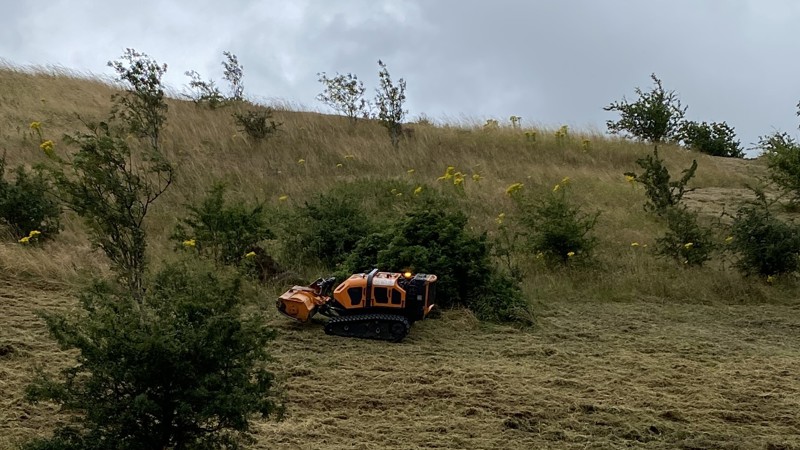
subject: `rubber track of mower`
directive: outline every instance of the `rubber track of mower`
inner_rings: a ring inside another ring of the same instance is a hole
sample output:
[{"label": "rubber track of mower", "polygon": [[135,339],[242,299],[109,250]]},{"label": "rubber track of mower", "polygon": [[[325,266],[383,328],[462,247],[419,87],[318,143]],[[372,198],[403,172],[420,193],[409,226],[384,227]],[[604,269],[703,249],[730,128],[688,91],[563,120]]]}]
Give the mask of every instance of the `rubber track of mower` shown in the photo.
[{"label": "rubber track of mower", "polygon": [[[407,335],[410,329],[410,323],[406,317],[398,315],[388,314],[363,314],[365,315],[342,316],[330,318],[325,326],[325,334],[347,337],[382,340],[394,342],[399,342]],[[395,324],[402,324],[403,328],[401,333],[392,332]],[[346,331],[344,327],[350,328]],[[376,333],[376,328],[380,330]]]}]

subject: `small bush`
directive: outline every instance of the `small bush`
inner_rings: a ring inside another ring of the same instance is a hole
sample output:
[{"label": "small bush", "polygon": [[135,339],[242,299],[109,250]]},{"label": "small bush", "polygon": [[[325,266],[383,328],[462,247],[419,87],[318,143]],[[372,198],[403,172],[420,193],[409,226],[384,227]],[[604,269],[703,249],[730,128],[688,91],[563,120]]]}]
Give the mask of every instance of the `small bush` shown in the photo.
[{"label": "small bush", "polygon": [[61,210],[58,203],[52,196],[50,184],[41,170],[28,171],[21,165],[14,170],[15,177],[13,183],[5,178],[5,156],[0,161],[0,222],[7,223],[16,239],[20,239],[30,235],[31,231],[38,231],[40,238],[49,238],[60,231],[60,218]]},{"label": "small bush", "polygon": [[654,148],[653,154],[638,159],[637,163],[644,171],[640,176],[630,171],[624,174],[632,180],[644,185],[646,195],[648,199],[644,206],[645,210],[661,214],[668,208],[679,204],[683,196],[687,192],[686,185],[695,174],[697,163],[694,159],[690,168],[682,171],[682,178],[677,181],[672,181],[668,170],[664,165],[658,154],[658,149]]},{"label": "small bush", "polygon": [[239,278],[232,274],[202,265],[181,263],[166,267],[149,282],[142,298],[136,299],[118,286],[100,283],[81,293],[82,315],[43,314],[50,334],[63,348],[78,350],[78,362],[63,370],[63,381],[55,381],[42,374],[27,390],[29,401],[54,401],[76,421],[57,430],[53,438],[31,442],[26,449],[92,449],[121,448],[135,450],[174,448],[239,448],[240,442],[247,441],[251,415],[265,416],[277,410],[272,398],[273,375],[265,369],[268,345],[273,336],[259,315],[244,313],[245,299]]},{"label": "small bush", "polygon": [[795,203],[800,202],[800,145],[790,136],[786,133],[781,132],[777,132],[772,135],[761,137],[758,146],[767,158],[770,178],[779,188],[790,195]]},{"label": "small bush", "polygon": [[242,113],[238,112],[232,113],[240,132],[247,134],[252,140],[259,141],[267,138],[277,133],[282,123],[272,120],[273,116],[273,109],[268,107],[257,110],[252,110]]},{"label": "small bush", "polygon": [[226,188],[223,184],[215,184],[209,191],[206,197],[197,205],[188,205],[189,215],[180,221],[172,235],[172,239],[178,241],[178,246],[194,248],[201,254],[223,264],[236,265],[244,259],[246,254],[254,249],[260,241],[275,237],[268,227],[262,204],[252,207],[240,202],[227,203],[224,197]]},{"label": "small bush", "polygon": [[695,150],[714,156],[744,158],[744,152],[741,146],[740,141],[736,140],[735,130],[724,122],[720,123],[715,122],[710,124],[704,122],[700,123],[691,121],[687,121],[682,124],[680,131],[680,138],[686,146]]},{"label": "small bush", "polygon": [[667,222],[668,230],[664,236],[656,240],[656,252],[661,255],[675,260],[682,264],[693,266],[701,266],[710,259],[717,246],[713,239],[712,231],[698,224],[698,214],[683,207],[669,207],[665,212],[664,216]]},{"label": "small bush", "polygon": [[182,95],[197,105],[204,105],[213,110],[218,108],[224,105],[226,100],[223,94],[218,89],[213,81],[203,81],[200,76],[196,71],[188,71],[184,74],[189,77],[190,81],[188,85],[190,92]]},{"label": "small bush", "polygon": [[569,179],[563,179],[546,197],[533,200],[519,194],[514,196],[519,210],[519,222],[521,223],[529,252],[535,255],[540,254],[548,264],[567,264],[573,261],[584,261],[590,258],[597,240],[591,234],[600,213],[588,214],[582,212],[581,208],[572,204],[568,199]]},{"label": "small bush", "polygon": [[731,230],[732,240],[730,248],[740,257],[736,264],[740,271],[747,275],[774,276],[793,273],[800,269],[800,228],[796,224],[783,221],[773,215],[763,192],[756,192],[757,202],[740,208],[734,218]]},{"label": "small bush", "polygon": [[679,127],[685,115],[686,108],[682,107],[674,91],[665,91],[660,80],[653,73],[651,77],[656,87],[646,93],[637,87],[635,91],[639,98],[636,102],[630,103],[625,99],[610,104],[603,110],[619,112],[621,117],[618,121],[607,121],[607,127],[612,134],[626,133],[638,139],[649,141],[655,143],[674,141],[679,137]]},{"label": "small bush", "polygon": [[419,273],[431,273],[439,276],[437,299],[437,304],[441,307],[465,306],[471,309],[483,320],[513,321],[530,322],[529,306],[519,292],[516,282],[500,274],[491,264],[486,234],[474,236],[465,231],[467,217],[461,212],[452,212],[438,205],[434,207],[422,205],[407,213],[397,226],[380,233],[373,234],[361,240],[343,266],[344,274],[367,271],[374,267],[384,270],[401,272],[408,270]]}]

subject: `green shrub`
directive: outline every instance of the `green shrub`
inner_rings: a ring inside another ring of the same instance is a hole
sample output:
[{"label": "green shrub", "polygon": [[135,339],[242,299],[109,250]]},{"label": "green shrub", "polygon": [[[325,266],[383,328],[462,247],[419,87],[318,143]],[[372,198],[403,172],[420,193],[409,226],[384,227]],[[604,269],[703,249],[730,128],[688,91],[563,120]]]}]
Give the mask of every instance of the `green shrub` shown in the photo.
[{"label": "green shrub", "polygon": [[793,223],[786,222],[774,216],[770,210],[770,206],[763,192],[756,192],[758,201],[753,204],[743,206],[737,212],[732,225],[731,232],[733,239],[730,245],[731,250],[740,256],[737,265],[741,272],[747,275],[776,276],[796,272],[800,266],[800,227]]},{"label": "green shrub", "polygon": [[648,199],[644,206],[645,210],[661,214],[668,208],[679,204],[686,191],[686,185],[696,173],[697,163],[694,159],[690,168],[683,170],[681,179],[677,181],[672,181],[668,170],[664,165],[658,154],[658,149],[654,148],[653,153],[637,160],[637,164],[645,171],[641,175],[631,172],[626,172],[625,176],[636,182],[644,185],[646,195]]},{"label": "green shrub", "polygon": [[49,238],[60,231],[60,216],[61,212],[58,202],[52,197],[51,185],[41,170],[28,171],[21,165],[14,170],[14,179],[13,183],[5,178],[5,156],[0,161],[0,222],[4,222],[10,227],[13,234],[18,240],[29,236],[32,231],[37,231],[42,234],[33,234],[42,238]]},{"label": "green shrub", "polygon": [[356,246],[361,239],[376,231],[376,226],[356,199],[343,197],[334,192],[317,196],[300,208],[299,215],[304,221],[305,225],[298,234],[306,256],[321,261],[326,267],[333,268],[345,260],[347,256]]},{"label": "green shrub", "polygon": [[223,264],[235,265],[240,263],[250,251],[254,250],[260,241],[273,238],[273,234],[268,227],[263,205],[252,207],[242,202],[225,202],[225,185],[216,183],[198,205],[188,205],[188,217],[181,219],[172,235],[172,239],[178,241],[178,245],[195,249],[201,254]]},{"label": "green shrub", "polygon": [[280,241],[284,243],[286,254],[296,259],[297,256],[320,262],[327,267],[333,269],[344,260],[360,240],[374,232],[394,227],[397,221],[403,217],[404,212],[410,210],[419,202],[442,202],[437,192],[426,186],[419,186],[400,180],[359,179],[354,181],[342,182],[336,184],[326,192],[318,194],[277,221],[276,226],[280,231]]},{"label": "green shrub", "polygon": [[529,253],[541,255],[548,264],[567,264],[573,261],[584,261],[590,258],[597,241],[591,234],[600,212],[589,214],[582,212],[581,208],[572,204],[568,199],[569,179],[565,178],[546,196],[533,199],[519,194],[512,196],[516,201],[519,212],[518,220],[522,226]]},{"label": "green shrub", "polygon": [[190,78],[188,86],[191,92],[182,95],[197,105],[205,105],[210,109],[217,109],[225,104],[225,98],[212,80],[207,81],[203,81],[200,76],[196,71],[188,71],[184,74]]},{"label": "green shrub", "polygon": [[725,122],[709,124],[705,122],[700,123],[691,121],[687,121],[682,124],[680,131],[680,138],[684,143],[688,147],[713,156],[744,158],[744,152],[741,146],[740,141],[736,140],[734,128],[729,126]]},{"label": "green shrub", "polygon": [[99,283],[81,293],[82,314],[71,316],[49,313],[43,315],[51,336],[65,349],[78,350],[77,363],[63,370],[63,381],[55,381],[42,374],[27,389],[30,401],[53,401],[77,421],[61,427],[52,438],[29,443],[26,449],[91,449],[122,448],[132,450],[172,448],[239,448],[237,443],[248,438],[249,418],[254,414],[268,415],[277,409],[271,398],[273,375],[263,367],[268,358],[267,347],[274,334],[266,328],[258,314],[244,315],[245,299],[238,276],[218,269],[195,264],[173,264],[160,271],[148,285],[143,297],[137,300],[123,287]]},{"label": "green shrub", "polygon": [[278,132],[279,128],[282,124],[273,120],[273,109],[268,107],[255,110],[247,111],[243,113],[234,111],[233,116],[240,131],[246,134],[252,139],[256,141],[260,141],[273,135]]},{"label": "green shrub", "polygon": [[664,91],[661,80],[653,73],[651,77],[656,87],[646,93],[637,87],[635,91],[639,98],[636,102],[629,103],[624,97],[622,101],[613,102],[603,110],[619,112],[621,117],[618,121],[607,120],[608,131],[614,134],[626,133],[636,138],[656,143],[674,141],[678,139],[680,131],[680,125],[685,115],[686,108],[682,107],[674,91]]},{"label": "green shrub", "polygon": [[713,238],[712,230],[702,227],[698,222],[698,217],[697,213],[680,206],[667,208],[664,215],[667,223],[668,230],[665,235],[656,240],[656,252],[660,255],[671,258],[682,264],[693,266],[701,266],[710,259],[713,253],[718,247]]},{"label": "green shrub", "polygon": [[515,281],[502,275],[492,266],[486,234],[473,236],[465,230],[467,217],[460,211],[449,211],[436,203],[419,206],[410,212],[393,228],[368,236],[361,240],[343,265],[343,276],[353,272],[364,272],[376,267],[382,270],[401,272],[408,270],[418,273],[430,273],[438,275],[437,304],[441,307],[465,306],[471,309],[483,320],[513,321],[531,321],[527,301],[523,298]]},{"label": "green shrub", "polygon": [[789,194],[794,202],[800,202],[800,145],[790,136],[786,133],[780,132],[776,132],[768,136],[761,137],[758,146],[763,152],[767,159],[770,179],[781,189],[785,192]]}]

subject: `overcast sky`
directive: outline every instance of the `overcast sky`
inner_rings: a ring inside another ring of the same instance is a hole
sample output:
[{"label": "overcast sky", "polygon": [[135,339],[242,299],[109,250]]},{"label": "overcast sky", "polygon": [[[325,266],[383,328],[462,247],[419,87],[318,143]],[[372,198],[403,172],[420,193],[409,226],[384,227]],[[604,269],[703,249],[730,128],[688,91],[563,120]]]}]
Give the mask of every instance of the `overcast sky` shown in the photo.
[{"label": "overcast sky", "polygon": [[166,83],[179,90],[186,82],[185,71],[193,70],[221,82],[223,50],[235,53],[244,67],[245,94],[256,99],[282,99],[309,109],[325,109],[314,99],[321,89],[316,73],[356,73],[372,91],[376,83],[378,58],[386,62],[393,77],[406,79],[410,119],[423,114],[439,121],[495,118],[506,122],[510,115],[523,116],[523,124],[572,127],[605,131],[605,121],[616,117],[601,108],[625,96],[635,98],[633,87],[650,88],[652,72],[663,80],[665,88],[678,92],[691,120],[724,121],[735,127],[745,147],[776,128],[797,135],[796,105],[800,97],[800,0],[413,0],[171,1],[167,0],[105,1],[52,0],[48,1],[0,0],[0,58],[17,65],[58,65],[85,72],[111,74],[105,63],[120,56],[128,46],[169,65]]}]

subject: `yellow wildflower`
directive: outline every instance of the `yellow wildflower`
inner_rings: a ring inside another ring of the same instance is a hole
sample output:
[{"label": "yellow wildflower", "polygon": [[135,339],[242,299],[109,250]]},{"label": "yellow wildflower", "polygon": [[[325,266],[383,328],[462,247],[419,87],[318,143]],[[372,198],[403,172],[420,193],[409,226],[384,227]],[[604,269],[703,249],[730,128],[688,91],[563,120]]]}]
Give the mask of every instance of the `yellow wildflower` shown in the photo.
[{"label": "yellow wildflower", "polygon": [[413,174],[415,171],[415,169],[411,168],[412,169],[408,169],[407,172],[409,174]]},{"label": "yellow wildflower", "polygon": [[524,183],[517,183],[511,184],[511,185],[507,187],[505,191],[507,195],[512,195],[516,192],[520,190],[524,187]]},{"label": "yellow wildflower", "polygon": [[551,191],[556,192],[560,189],[561,185],[560,184],[556,184],[553,189],[553,190]]},{"label": "yellow wildflower", "polygon": [[769,275],[766,280],[767,282],[767,283],[771,284],[775,281],[775,277],[773,275]]},{"label": "yellow wildflower", "polygon": [[288,200],[288,195],[284,195],[280,196],[278,200],[282,202]]},{"label": "yellow wildflower", "polygon": [[636,179],[634,176],[630,175],[626,175],[625,177],[626,181],[632,184],[635,183]]},{"label": "yellow wildflower", "polygon": [[571,257],[575,256],[575,252],[573,251],[571,251],[567,253],[567,257],[571,258]]},{"label": "yellow wildflower", "polygon": [[41,234],[42,233],[38,230],[33,230],[29,233],[29,237],[32,238],[33,238]]},{"label": "yellow wildflower", "polygon": [[251,251],[246,254],[245,253],[245,258],[252,258],[256,256],[256,253],[253,251]]},{"label": "yellow wildflower", "polygon": [[464,174],[460,172],[457,172],[453,174],[453,181],[454,185],[459,185],[463,184],[464,180]]},{"label": "yellow wildflower", "polygon": [[301,158],[302,159],[300,159],[296,162],[301,165],[304,164],[305,164],[306,160]]},{"label": "yellow wildflower", "polygon": [[40,144],[40,148],[43,150],[46,155],[50,157],[54,156],[54,144],[52,140],[46,140]]},{"label": "yellow wildflower", "polygon": [[638,247],[639,245],[639,243],[637,242],[632,242],[631,245],[631,247]]},{"label": "yellow wildflower", "polygon": [[343,166],[343,164],[341,163],[337,163],[336,166],[338,168],[342,168]]},{"label": "yellow wildflower", "polygon": [[183,241],[183,245],[186,247],[195,247],[196,245],[196,240],[194,239],[191,239]]},{"label": "yellow wildflower", "polygon": [[35,130],[40,130],[41,126],[41,123],[37,121],[34,121],[30,123],[30,129]]},{"label": "yellow wildflower", "polygon": [[726,243],[730,244],[734,239],[734,237],[732,236],[728,236],[725,240]]},{"label": "yellow wildflower", "polygon": [[536,255],[536,259],[542,259],[544,258],[544,254],[542,252],[538,252]]},{"label": "yellow wildflower", "polygon": [[27,237],[20,238],[18,242],[21,244],[28,244],[30,240],[30,238],[26,236]]},{"label": "yellow wildflower", "polygon": [[564,186],[565,186],[569,185],[571,180],[570,179],[569,177],[565,177],[561,180],[560,184]]},{"label": "yellow wildflower", "polygon": [[473,181],[478,182],[483,178],[479,174],[475,173],[477,174],[473,174],[472,177]]},{"label": "yellow wildflower", "polygon": [[418,187],[414,189],[413,193],[415,194],[413,195],[418,195],[423,191],[423,187],[422,186],[418,186]]},{"label": "yellow wildflower", "polygon": [[501,225],[504,221],[506,214],[501,212],[497,217],[495,220],[498,225]]},{"label": "yellow wildflower", "polygon": [[689,243],[684,244],[684,248],[687,249],[692,249],[694,245],[692,242],[687,242]]},{"label": "yellow wildflower", "polygon": [[454,177],[455,166],[448,166],[443,176],[440,177],[436,180],[438,181],[448,180]]}]

